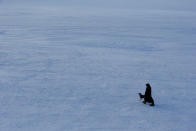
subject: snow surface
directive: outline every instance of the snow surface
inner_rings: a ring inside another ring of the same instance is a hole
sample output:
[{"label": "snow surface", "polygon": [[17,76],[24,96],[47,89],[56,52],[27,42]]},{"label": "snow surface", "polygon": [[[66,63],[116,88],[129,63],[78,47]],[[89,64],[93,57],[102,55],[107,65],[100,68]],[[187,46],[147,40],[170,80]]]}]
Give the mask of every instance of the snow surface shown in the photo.
[{"label": "snow surface", "polygon": [[[98,11],[76,10],[37,8],[0,8],[0,130],[3,131],[196,131],[196,35],[196,12],[155,11],[108,11]],[[156,107],[152,107],[143,104],[138,98],[138,92],[145,92],[145,85],[148,81],[152,86],[152,94],[154,98]]]}]

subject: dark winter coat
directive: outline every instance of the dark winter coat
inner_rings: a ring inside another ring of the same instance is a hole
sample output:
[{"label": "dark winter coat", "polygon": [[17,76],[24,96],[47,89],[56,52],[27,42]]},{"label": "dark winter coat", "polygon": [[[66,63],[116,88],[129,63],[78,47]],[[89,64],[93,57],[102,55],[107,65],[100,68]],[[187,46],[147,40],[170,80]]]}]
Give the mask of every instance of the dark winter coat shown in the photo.
[{"label": "dark winter coat", "polygon": [[146,97],[151,97],[151,87],[148,86],[146,89],[145,94]]},{"label": "dark winter coat", "polygon": [[146,100],[144,101],[152,101],[151,92],[151,87],[149,86],[147,86],[145,93],[144,99]]}]

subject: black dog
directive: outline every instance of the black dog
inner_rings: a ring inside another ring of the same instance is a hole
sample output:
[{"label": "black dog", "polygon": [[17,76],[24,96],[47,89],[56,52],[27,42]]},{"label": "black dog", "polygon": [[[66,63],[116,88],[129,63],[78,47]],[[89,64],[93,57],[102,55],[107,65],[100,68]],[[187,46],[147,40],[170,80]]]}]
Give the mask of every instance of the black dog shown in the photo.
[{"label": "black dog", "polygon": [[151,87],[149,83],[148,84],[147,82],[146,87],[145,95],[142,95],[140,92],[139,95],[140,99],[144,98],[144,99],[143,103],[146,104],[146,102],[152,103],[150,105],[150,106],[154,106],[154,101],[151,95]]}]

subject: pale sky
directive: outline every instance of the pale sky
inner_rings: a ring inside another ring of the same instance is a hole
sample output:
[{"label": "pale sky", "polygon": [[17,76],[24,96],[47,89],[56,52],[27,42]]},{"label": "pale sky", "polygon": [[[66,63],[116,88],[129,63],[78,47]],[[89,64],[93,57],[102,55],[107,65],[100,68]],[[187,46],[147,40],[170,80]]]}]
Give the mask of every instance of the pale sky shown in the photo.
[{"label": "pale sky", "polygon": [[136,9],[152,9],[171,10],[192,10],[196,11],[196,0],[0,0],[2,5],[8,5],[10,4],[15,5],[19,4],[20,5],[50,5],[77,6],[91,7],[104,8],[117,8]]}]

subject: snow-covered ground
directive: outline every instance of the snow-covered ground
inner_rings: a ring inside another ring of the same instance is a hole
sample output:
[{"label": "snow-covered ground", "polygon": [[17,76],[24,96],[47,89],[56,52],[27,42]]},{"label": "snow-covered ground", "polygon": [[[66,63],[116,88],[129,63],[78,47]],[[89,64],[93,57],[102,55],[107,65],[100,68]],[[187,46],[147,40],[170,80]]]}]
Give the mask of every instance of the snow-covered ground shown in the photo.
[{"label": "snow-covered ground", "polygon": [[[196,21],[196,12],[160,11],[135,11],[131,10],[117,11],[97,11],[91,12],[87,10],[69,10],[57,8],[49,9],[44,8],[40,9],[32,8],[0,8],[0,131],[196,131]],[[145,92],[145,85],[148,81],[152,87],[152,92],[155,102],[155,107],[151,107],[143,104],[138,98],[138,92]]]}]

